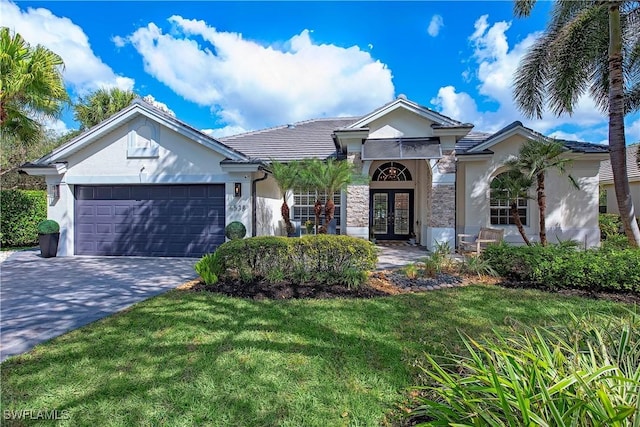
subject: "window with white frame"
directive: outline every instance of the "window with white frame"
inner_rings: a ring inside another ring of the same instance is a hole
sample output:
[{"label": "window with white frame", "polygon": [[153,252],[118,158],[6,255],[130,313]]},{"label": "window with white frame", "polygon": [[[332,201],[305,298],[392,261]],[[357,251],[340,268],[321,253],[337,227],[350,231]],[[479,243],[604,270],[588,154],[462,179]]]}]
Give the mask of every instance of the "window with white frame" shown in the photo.
[{"label": "window with white frame", "polygon": [[[515,222],[510,210],[510,201],[511,199],[508,194],[505,195],[506,190],[499,188],[497,184],[499,175],[492,180],[490,190],[490,224],[495,225],[515,225]],[[516,199],[518,213],[523,226],[528,224],[528,199],[520,197]]]},{"label": "window with white frame", "polygon": [[[317,197],[315,191],[295,190],[294,193],[294,203],[292,209],[292,220],[300,222],[301,233],[306,235],[305,222],[310,221],[315,224],[315,218],[314,207]],[[337,234],[340,234],[341,219],[340,214],[341,193],[339,192],[333,194],[333,200],[335,205],[334,216],[336,223]],[[323,210],[320,219],[319,226],[323,225],[325,217],[324,212],[324,206],[328,196],[324,192],[319,194],[319,198],[323,206]]]}]

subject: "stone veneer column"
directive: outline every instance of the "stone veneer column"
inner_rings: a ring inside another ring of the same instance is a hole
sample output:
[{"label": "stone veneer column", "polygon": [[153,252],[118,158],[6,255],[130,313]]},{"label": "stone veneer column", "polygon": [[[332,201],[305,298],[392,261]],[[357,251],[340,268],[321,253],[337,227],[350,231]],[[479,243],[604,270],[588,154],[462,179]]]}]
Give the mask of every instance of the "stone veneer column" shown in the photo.
[{"label": "stone veneer column", "polygon": [[[346,234],[351,236],[369,239],[369,184],[353,184],[346,187]],[[354,165],[356,171],[362,171],[362,162],[360,153],[349,153],[346,160]]]},{"label": "stone veneer column", "polygon": [[448,242],[452,250],[455,248],[455,176],[456,169],[455,154],[452,150],[448,152],[443,152],[443,157],[438,161],[431,160],[430,164],[432,171],[432,177],[431,213],[427,231],[427,248],[433,251],[436,242]]}]

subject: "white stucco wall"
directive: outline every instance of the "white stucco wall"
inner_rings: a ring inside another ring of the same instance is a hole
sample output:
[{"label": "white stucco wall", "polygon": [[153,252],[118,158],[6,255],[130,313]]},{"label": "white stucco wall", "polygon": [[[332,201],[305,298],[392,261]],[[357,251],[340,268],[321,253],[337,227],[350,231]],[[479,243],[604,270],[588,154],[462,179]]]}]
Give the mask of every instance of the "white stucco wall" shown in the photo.
[{"label": "white stucco wall", "polygon": [[[47,215],[61,224],[61,238],[58,255],[65,256],[74,254],[73,238],[74,234],[74,185],[80,184],[85,185],[180,184],[225,183],[226,213],[226,223],[237,220],[242,222],[250,233],[251,227],[251,173],[230,173],[222,170],[220,162],[225,156],[157,123],[138,117],[119,126],[87,146],[63,159],[67,164],[67,171],[63,176],[47,176],[47,184],[60,184],[60,198],[50,203]],[[130,133],[145,123],[154,127],[154,135],[158,148],[156,158],[130,158],[127,153],[130,146]],[[234,197],[234,182],[242,183],[242,197],[238,198]]]},{"label": "white stucco wall", "polygon": [[[598,181],[599,159],[590,160],[586,155],[573,161],[567,168],[567,172],[573,176],[580,185],[580,190],[574,189],[566,176],[561,176],[554,172],[547,174],[545,181],[547,200],[546,219],[547,237],[550,242],[561,240],[575,240],[588,246],[595,246],[599,244],[600,236],[598,225]],[[515,225],[503,226],[490,224],[489,196],[491,179],[504,170],[503,165],[510,158],[517,155],[521,144],[525,141],[524,137],[516,135],[491,147],[495,154],[488,160],[460,161],[458,165],[459,174],[457,183],[458,233],[477,234],[481,227],[504,228],[506,242],[519,244],[524,243]],[[539,217],[536,199],[530,200],[525,231],[531,241],[539,241]],[[535,198],[535,189],[531,189],[530,195]]]},{"label": "white stucco wall", "polygon": [[393,111],[378,119],[373,121],[368,125],[370,129],[369,138],[415,137],[429,137],[433,136],[433,129],[430,127],[433,122],[408,111],[401,109]]},{"label": "white stucco wall", "polygon": [[[615,193],[615,189],[613,184],[606,184],[602,186],[607,192],[607,213],[619,214],[619,210]],[[640,180],[632,181],[629,183],[630,187],[631,195],[634,205],[637,217],[640,217]]]},{"label": "white stucco wall", "polygon": [[282,198],[278,187],[273,177],[269,175],[267,179],[256,183],[256,215],[257,235],[281,235],[280,225],[281,215],[280,210],[282,203]]}]

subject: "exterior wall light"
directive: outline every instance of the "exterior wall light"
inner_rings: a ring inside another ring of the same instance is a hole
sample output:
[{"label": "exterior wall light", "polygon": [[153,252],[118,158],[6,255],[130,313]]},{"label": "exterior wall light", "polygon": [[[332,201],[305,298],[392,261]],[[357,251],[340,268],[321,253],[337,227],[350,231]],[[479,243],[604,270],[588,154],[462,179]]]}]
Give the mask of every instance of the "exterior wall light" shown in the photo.
[{"label": "exterior wall light", "polygon": [[234,197],[238,198],[242,196],[242,184],[238,182],[237,182],[235,183],[234,184]]}]

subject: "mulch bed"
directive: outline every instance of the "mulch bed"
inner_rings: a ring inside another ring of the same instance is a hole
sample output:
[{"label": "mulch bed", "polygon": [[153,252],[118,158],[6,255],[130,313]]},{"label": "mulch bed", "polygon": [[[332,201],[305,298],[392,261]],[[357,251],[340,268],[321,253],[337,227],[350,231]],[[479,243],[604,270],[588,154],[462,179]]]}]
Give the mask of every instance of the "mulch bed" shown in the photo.
[{"label": "mulch bed", "polygon": [[197,279],[181,285],[178,289],[200,292],[213,292],[235,297],[259,300],[270,299],[318,299],[341,298],[371,298],[417,292],[421,292],[480,283],[484,284],[501,286],[507,288],[535,288],[563,295],[597,299],[601,299],[630,304],[640,304],[640,295],[631,293],[598,292],[576,289],[553,290],[537,287],[529,283],[509,282],[498,278],[442,274],[432,279],[418,279],[412,280],[395,270],[389,270],[372,273],[366,285],[353,289],[339,285],[328,286],[322,283],[310,282],[300,283],[284,282],[273,284],[262,280],[243,284],[240,280],[231,280],[220,282],[214,286],[206,286],[201,280]]}]

